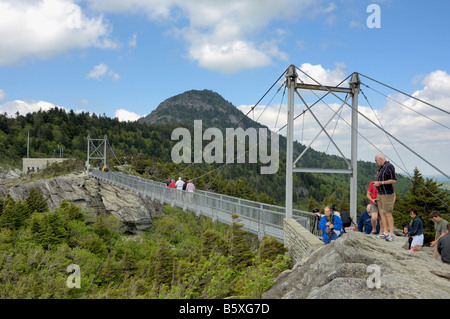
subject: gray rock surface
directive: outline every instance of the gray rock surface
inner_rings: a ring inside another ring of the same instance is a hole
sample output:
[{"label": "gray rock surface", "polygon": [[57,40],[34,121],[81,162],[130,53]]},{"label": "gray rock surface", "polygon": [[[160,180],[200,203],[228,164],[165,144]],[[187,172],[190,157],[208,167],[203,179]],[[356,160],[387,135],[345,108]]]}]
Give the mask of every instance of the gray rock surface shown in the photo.
[{"label": "gray rock surface", "polygon": [[[327,245],[323,246],[317,250],[309,257],[296,264],[293,268],[282,273],[272,287],[264,293],[263,298],[270,299],[334,299],[338,298],[347,299],[425,299],[450,298],[450,265],[439,262],[433,259],[429,249],[417,252],[411,252],[402,247],[405,239],[398,236],[394,242],[390,242],[357,232],[350,232]],[[379,282],[379,287],[375,284]]]},{"label": "gray rock surface", "polygon": [[0,183],[0,196],[5,196],[9,193],[14,200],[24,200],[27,198],[31,188],[39,189],[48,199],[48,205],[51,210],[59,206],[63,200],[66,200],[95,213],[104,215],[111,214],[120,220],[126,231],[134,233],[139,231],[143,231],[152,226],[152,217],[162,214],[162,205],[155,201],[137,194],[84,175],[69,174],[68,175],[47,179],[43,179],[27,183],[22,183],[18,180],[13,180],[9,179]]},{"label": "gray rock surface", "polygon": [[2,167],[0,167],[0,180],[4,179],[5,180],[9,180],[16,179],[20,177],[22,173],[19,169],[5,169]]}]

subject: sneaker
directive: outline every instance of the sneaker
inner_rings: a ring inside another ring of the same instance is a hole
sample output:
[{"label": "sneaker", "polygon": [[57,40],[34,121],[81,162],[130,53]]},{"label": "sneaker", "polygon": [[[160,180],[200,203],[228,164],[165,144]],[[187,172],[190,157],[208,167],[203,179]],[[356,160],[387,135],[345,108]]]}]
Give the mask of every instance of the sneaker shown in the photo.
[{"label": "sneaker", "polygon": [[388,235],[384,233],[380,233],[380,234],[376,236],[376,238],[381,239],[386,239]]},{"label": "sneaker", "polygon": [[385,237],[386,241],[393,241],[395,238],[396,237],[392,234],[388,234],[386,238]]}]

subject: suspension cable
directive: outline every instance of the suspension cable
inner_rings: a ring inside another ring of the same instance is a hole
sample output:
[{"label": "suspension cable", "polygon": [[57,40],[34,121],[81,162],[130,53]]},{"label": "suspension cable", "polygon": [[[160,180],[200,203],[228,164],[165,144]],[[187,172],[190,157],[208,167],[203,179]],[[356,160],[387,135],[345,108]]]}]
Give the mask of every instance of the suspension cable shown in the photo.
[{"label": "suspension cable", "polygon": [[438,107],[431,104],[418,98],[406,93],[392,87],[388,85],[376,80],[364,75],[360,73],[357,73],[360,75],[375,82],[393,90],[400,93],[405,95],[411,98],[423,103],[440,111],[446,113],[450,115],[450,112]]},{"label": "suspension cable", "polygon": [[[288,67],[278,78],[264,94],[252,108],[237,122],[234,128],[234,129],[238,127],[238,126],[256,107],[273,88],[286,73],[288,71]],[[208,175],[220,169],[231,163],[224,163],[226,164],[222,165],[215,169],[204,174],[199,177],[194,178],[191,180],[196,180],[200,178]],[[184,169],[180,171],[172,177],[180,176],[178,175],[180,175],[188,169],[196,164],[198,164],[193,162]],[[283,83],[272,98],[269,103],[270,104],[281,89],[281,87],[285,86],[284,83]],[[246,154],[251,150],[258,146],[258,144],[255,145],[255,146],[248,150],[243,154],[241,156]],[[266,106],[263,111],[258,118],[259,119],[266,110],[268,106]]]},{"label": "suspension cable", "polygon": [[424,117],[434,122],[439,125],[443,126],[445,128],[450,129],[450,127],[446,126],[446,125],[439,122],[431,118],[420,112],[413,109],[398,101],[387,95],[386,95],[379,91],[362,82],[360,82],[361,84],[374,91],[392,101]]},{"label": "suspension cable", "polygon": [[[385,133],[392,137],[395,140],[425,162],[436,170],[447,178],[450,179],[450,178],[447,174],[443,172],[438,168],[413,150],[397,138],[374,122],[372,120],[362,113],[360,111],[356,110],[358,114],[362,116],[367,120]],[[343,100],[328,88],[327,88],[313,78],[301,69],[297,69],[301,72],[307,76],[323,88],[328,91],[333,95],[346,104],[350,107],[353,108],[348,103]],[[352,129],[357,131],[356,129],[352,127]]]},{"label": "suspension cable", "polygon": [[[367,97],[363,91],[363,90],[360,89],[360,91],[363,95],[365,99],[369,105],[374,115],[380,124],[380,126],[384,128],[379,118],[376,113]],[[389,136],[387,134],[387,137],[395,152],[399,158],[402,163],[404,169],[407,171],[406,165],[404,163],[393,143]]]}]

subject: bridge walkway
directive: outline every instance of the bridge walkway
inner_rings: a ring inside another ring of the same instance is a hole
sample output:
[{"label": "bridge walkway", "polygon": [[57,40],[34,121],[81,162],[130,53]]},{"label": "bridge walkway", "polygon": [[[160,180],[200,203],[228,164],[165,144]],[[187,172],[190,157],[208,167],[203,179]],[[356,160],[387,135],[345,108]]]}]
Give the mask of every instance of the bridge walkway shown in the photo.
[{"label": "bridge walkway", "polygon": [[[264,235],[273,236],[280,242],[284,242],[284,230],[285,208],[280,206],[272,205],[201,190],[197,190],[193,193],[169,188],[163,183],[153,181],[136,176],[113,172],[104,172],[97,170],[93,170],[91,175],[95,178],[134,192],[146,197],[187,210],[193,211],[198,215],[206,216],[216,221],[231,225],[232,221],[232,213],[240,214],[240,222],[243,226],[243,229],[257,235],[261,239]],[[304,227],[312,232],[314,227],[315,216],[313,213],[300,210],[293,210],[293,218]]]}]

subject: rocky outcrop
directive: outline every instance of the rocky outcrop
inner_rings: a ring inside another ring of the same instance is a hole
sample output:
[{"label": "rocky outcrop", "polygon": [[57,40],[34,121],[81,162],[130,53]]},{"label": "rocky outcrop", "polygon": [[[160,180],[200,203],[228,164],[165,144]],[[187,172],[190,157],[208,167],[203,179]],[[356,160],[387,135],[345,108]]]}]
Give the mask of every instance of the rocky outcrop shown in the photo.
[{"label": "rocky outcrop", "polygon": [[162,214],[162,206],[158,202],[129,191],[120,188],[87,176],[72,174],[48,179],[43,179],[27,183],[20,183],[17,179],[13,185],[10,180],[3,182],[0,186],[0,196],[5,196],[8,192],[14,200],[24,200],[27,198],[31,188],[39,189],[48,199],[48,205],[51,210],[59,206],[63,200],[67,200],[95,213],[104,215],[111,214],[120,220],[126,231],[134,233],[139,231],[143,231],[152,226],[152,217]]},{"label": "rocky outcrop", "polygon": [[22,173],[19,169],[5,169],[2,167],[0,167],[0,180],[10,180],[20,178],[20,177]]},{"label": "rocky outcrop", "polygon": [[264,293],[263,298],[272,299],[305,299],[309,298],[316,299],[404,299],[417,298],[421,299],[450,298],[450,265],[439,262],[433,259],[427,251],[412,252],[402,247],[402,238],[397,238],[397,242],[390,242],[357,232],[350,232],[327,245],[323,246],[294,266],[292,270],[285,271],[277,278],[277,282],[268,290]]}]

